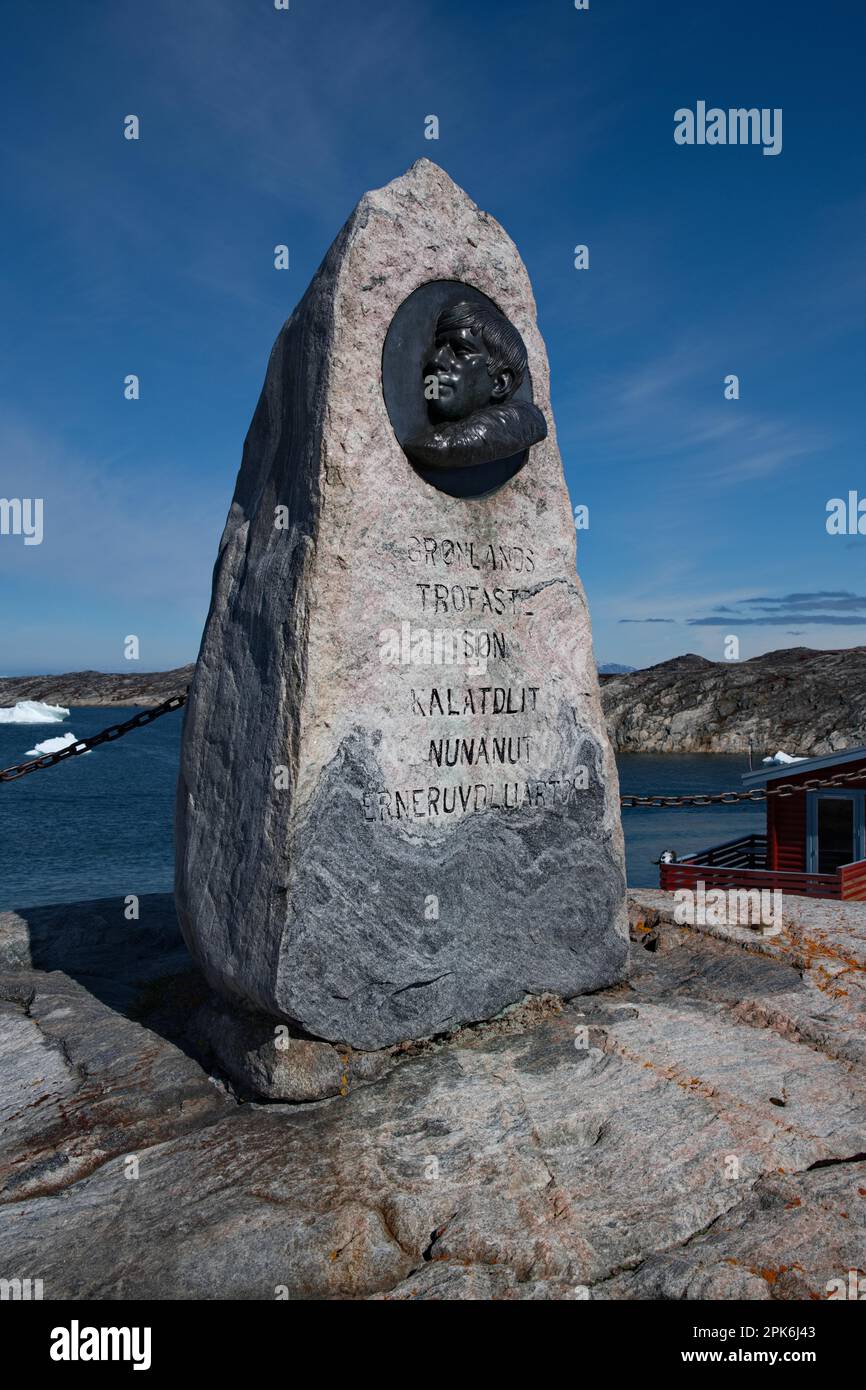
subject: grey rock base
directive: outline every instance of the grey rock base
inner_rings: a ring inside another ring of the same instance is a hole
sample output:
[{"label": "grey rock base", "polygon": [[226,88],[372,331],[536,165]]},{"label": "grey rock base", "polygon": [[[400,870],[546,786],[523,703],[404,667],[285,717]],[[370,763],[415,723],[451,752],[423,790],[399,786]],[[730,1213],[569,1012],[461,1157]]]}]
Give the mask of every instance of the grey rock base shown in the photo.
[{"label": "grey rock base", "polygon": [[279,1020],[234,1006],[215,998],[200,1007],[188,1031],[199,1055],[214,1063],[230,1080],[238,1096],[245,1099],[302,1103],[348,1094],[350,1088],[380,1078],[394,1063],[394,1049],[363,1052],[295,1035]]},{"label": "grey rock base", "polygon": [[[589,786],[576,800],[556,811],[516,810],[506,815],[475,815],[422,849],[395,835],[386,825],[366,822],[358,814],[359,800],[376,775],[368,743],[357,732],[345,741],[298,828],[288,915],[298,926],[284,941],[275,993],[285,1017],[303,1020],[305,1030],[324,1038],[347,1038],[363,1050],[453,1030],[462,1024],[489,1019],[525,995],[552,992],[568,997],[614,984],[627,971],[628,941],[609,926],[621,916],[624,886],[617,839],[601,831],[604,797],[597,763]],[[430,922],[421,909],[426,891],[435,892],[439,915]],[[334,903],[352,902],[351,917],[335,911]]]}]

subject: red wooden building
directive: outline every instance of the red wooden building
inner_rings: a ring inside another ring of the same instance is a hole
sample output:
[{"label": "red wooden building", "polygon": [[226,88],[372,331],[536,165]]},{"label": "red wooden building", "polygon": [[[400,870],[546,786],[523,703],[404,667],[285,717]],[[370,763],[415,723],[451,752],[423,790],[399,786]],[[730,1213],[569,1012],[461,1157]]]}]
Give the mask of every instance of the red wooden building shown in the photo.
[{"label": "red wooden building", "polygon": [[866,900],[866,775],[832,788],[809,789],[803,784],[814,779],[823,780],[866,767],[866,746],[826,756],[784,765],[769,765],[742,777],[745,788],[791,784],[800,790],[768,797],[766,834],[745,836],[660,866],[660,887],[664,889],[694,888],[701,882],[708,888],[760,888],[801,896],[842,899]]}]

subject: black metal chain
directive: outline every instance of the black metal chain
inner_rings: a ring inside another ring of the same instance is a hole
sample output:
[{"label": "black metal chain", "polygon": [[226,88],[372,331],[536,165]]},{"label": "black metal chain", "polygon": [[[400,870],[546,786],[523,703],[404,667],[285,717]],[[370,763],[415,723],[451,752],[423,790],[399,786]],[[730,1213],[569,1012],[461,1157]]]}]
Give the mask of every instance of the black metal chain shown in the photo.
[{"label": "black metal chain", "polygon": [[[785,797],[804,791],[842,787],[846,782],[866,780],[866,765],[845,773],[839,773],[827,779],[810,778],[798,784],[784,783],[774,787],[712,794],[696,794],[639,796],[635,794],[620,795],[620,804],[624,809],[651,808],[701,807],[716,804],[734,804],[745,801],[760,802],[774,796]],[[114,740],[137,728],[142,727],[185,704],[188,695],[187,691],[136,715],[122,723],[113,725],[86,739],[78,741],[56,752],[0,771],[0,783],[15,780],[37,770],[53,766],[69,758],[83,754],[103,744]]]},{"label": "black metal chain", "polygon": [[656,795],[644,797],[626,794],[620,797],[621,807],[626,808],[662,808],[692,806],[703,806],[715,804],[734,804],[745,801],[761,802],[775,796],[786,797],[805,791],[842,787],[846,783],[866,779],[866,766],[861,766],[847,773],[838,773],[828,778],[810,778],[798,783],[782,783],[777,786],[741,791],[732,791],[714,794],[686,794],[675,796]]},{"label": "black metal chain", "polygon": [[142,711],[123,723],[113,725],[88,738],[75,742],[58,751],[0,771],[0,783],[15,780],[35,771],[55,765],[71,757],[81,755],[100,745],[114,740],[137,728],[145,726],[165,714],[181,707],[186,703],[188,691],[167,700],[155,707]]}]

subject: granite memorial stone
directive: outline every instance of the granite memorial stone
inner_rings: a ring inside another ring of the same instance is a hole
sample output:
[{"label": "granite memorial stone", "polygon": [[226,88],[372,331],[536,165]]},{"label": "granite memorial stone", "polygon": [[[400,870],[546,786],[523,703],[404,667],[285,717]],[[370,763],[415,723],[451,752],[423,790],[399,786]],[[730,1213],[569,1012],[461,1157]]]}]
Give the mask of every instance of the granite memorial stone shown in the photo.
[{"label": "granite memorial stone", "polygon": [[249,434],[214,574],[212,600],[186,713],[177,804],[177,905],[184,936],[214,987],[317,1038],[371,1050],[486,1018],[531,993],[579,994],[615,983],[626,971],[627,921],[617,775],[602,716],[585,597],[575,569],[575,533],[550,410],[547,363],[526,271],[508,235],[435,165],[422,159],[404,176],[362,198],[276,341]]}]

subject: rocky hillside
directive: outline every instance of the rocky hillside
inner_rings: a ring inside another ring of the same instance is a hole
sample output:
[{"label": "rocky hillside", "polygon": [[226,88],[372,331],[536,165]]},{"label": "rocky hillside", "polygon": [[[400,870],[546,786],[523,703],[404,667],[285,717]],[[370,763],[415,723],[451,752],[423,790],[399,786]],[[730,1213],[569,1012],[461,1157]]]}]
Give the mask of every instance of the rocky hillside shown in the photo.
[{"label": "rocky hillside", "polygon": [[821,651],[800,647],[773,652],[743,662],[713,662],[692,653],[633,673],[601,677],[603,703],[614,748],[624,752],[747,752],[750,738],[756,754],[781,749],[797,755],[820,755],[866,743],[866,647]]},{"label": "rocky hillside", "polygon": [[121,674],[88,671],[57,675],[10,677],[0,678],[0,706],[10,706],[22,700],[36,700],[65,707],[114,705],[123,706],[154,706],[185,690],[191,680],[194,667],[190,664],[170,671],[151,673],[130,672]]},{"label": "rocky hillside", "polygon": [[[747,752],[750,738],[756,755],[782,748],[794,754],[817,755],[866,744],[866,646],[823,652],[803,647],[772,652],[743,662],[713,662],[692,653],[639,671],[601,675],[602,698],[614,747],[621,752]],[[189,686],[193,664],[165,672],[109,674],[90,671],[62,675],[0,678],[0,707],[28,698],[63,705],[155,705]]]}]

